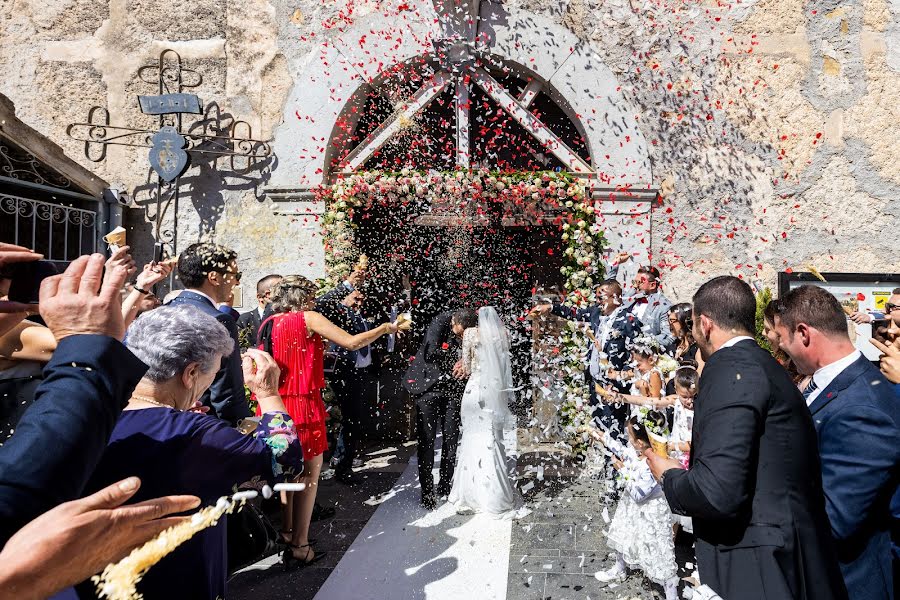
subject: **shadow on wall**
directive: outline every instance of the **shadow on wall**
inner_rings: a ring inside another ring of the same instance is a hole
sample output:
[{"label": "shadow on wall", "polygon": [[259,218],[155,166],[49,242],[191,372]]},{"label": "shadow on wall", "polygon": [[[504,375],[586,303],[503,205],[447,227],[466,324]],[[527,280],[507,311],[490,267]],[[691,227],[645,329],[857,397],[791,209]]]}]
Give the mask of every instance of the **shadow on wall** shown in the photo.
[{"label": "shadow on wall", "polygon": [[[135,188],[133,195],[135,203],[143,210],[145,220],[151,226],[143,231],[145,239],[135,240],[139,244],[151,244],[157,240],[167,243],[173,255],[194,241],[210,239],[225,211],[226,193],[252,190],[257,200],[262,202],[264,195],[259,191],[270,179],[277,162],[274,154],[258,160],[239,154],[253,150],[253,143],[243,137],[252,138],[252,132],[248,124],[240,122],[229,113],[223,112],[215,101],[206,106],[203,117],[186,128],[187,135],[215,136],[219,139],[202,141],[189,151],[191,163],[183,175],[171,183],[160,181],[152,169],[148,169],[146,183]],[[191,202],[196,218],[196,231],[191,231],[175,223],[188,223],[192,228],[194,219],[184,208],[187,199]],[[222,154],[233,151],[234,155]]]}]

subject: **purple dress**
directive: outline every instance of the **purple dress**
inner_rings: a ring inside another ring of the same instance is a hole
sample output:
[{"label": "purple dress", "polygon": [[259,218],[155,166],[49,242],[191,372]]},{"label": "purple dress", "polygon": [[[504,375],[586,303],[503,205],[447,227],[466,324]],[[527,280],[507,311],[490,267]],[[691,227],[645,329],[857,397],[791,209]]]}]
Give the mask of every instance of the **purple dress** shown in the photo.
[{"label": "purple dress", "polygon": [[[254,435],[243,435],[223,421],[212,416],[163,408],[150,408],[122,412],[105,452],[85,491],[86,495],[129,476],[141,477],[141,487],[130,503],[168,495],[197,495],[204,506],[214,504],[219,497],[231,494],[242,483],[259,478],[272,483],[291,473],[302,471],[302,452],[292,420],[283,412],[265,413]],[[156,598],[198,600],[224,598],[227,573],[226,520],[222,519],[217,526],[200,532],[150,569],[136,588],[149,600]],[[95,588],[89,581],[78,586],[79,597],[95,597]]]}]

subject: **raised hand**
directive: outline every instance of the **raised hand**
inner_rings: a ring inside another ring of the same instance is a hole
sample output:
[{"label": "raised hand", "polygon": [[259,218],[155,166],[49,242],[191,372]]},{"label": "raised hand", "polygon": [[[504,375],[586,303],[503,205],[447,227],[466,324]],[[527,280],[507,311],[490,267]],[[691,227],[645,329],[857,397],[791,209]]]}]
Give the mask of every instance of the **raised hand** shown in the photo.
[{"label": "raised hand", "polygon": [[122,246],[115,251],[106,262],[106,268],[109,269],[116,267],[124,267],[127,271],[127,277],[131,276],[136,272],[137,268],[133,258],[130,254],[130,246]]},{"label": "raised hand", "polygon": [[242,367],[245,383],[252,393],[259,398],[265,398],[279,395],[280,368],[271,355],[261,350],[250,348],[242,357]]},{"label": "raised hand", "polygon": [[879,349],[883,354],[880,358],[880,369],[887,379],[893,383],[900,384],[900,349],[897,342],[890,344],[886,344],[873,338],[868,340]]},{"label": "raised hand", "polygon": [[80,257],[71,263],[63,274],[47,278],[42,282],[39,298],[40,314],[58,341],[70,336],[84,334],[109,336],[120,340],[124,338],[125,328],[121,310],[121,289],[128,275],[127,264],[120,262],[104,269],[105,258],[99,254]]},{"label": "raised hand", "polygon": [[853,321],[854,323],[861,324],[869,323],[873,320],[872,316],[866,313],[854,312],[848,315],[849,320]]},{"label": "raised hand", "polygon": [[170,263],[150,263],[145,265],[142,270],[137,276],[135,284],[138,288],[148,291],[155,285],[163,280],[171,274],[174,266]]},{"label": "raised hand", "polygon": [[552,308],[552,304],[548,303],[537,304],[531,311],[530,314],[547,314],[551,312]]},{"label": "raised hand", "polygon": [[130,477],[84,498],[61,504],[31,521],[10,538],[0,554],[0,588],[19,599],[46,598],[99,572],[108,564],[117,561],[164,530],[188,518],[167,516],[196,508],[200,502],[195,496],[168,496],[126,506],[121,506],[136,493],[140,486],[139,478]]}]

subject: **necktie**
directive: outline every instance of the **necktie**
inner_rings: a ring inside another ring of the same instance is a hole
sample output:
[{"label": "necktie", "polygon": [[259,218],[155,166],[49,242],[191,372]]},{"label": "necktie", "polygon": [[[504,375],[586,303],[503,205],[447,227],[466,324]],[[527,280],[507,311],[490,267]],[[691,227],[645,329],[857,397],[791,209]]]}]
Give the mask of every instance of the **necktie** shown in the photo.
[{"label": "necktie", "polygon": [[813,378],[802,392],[804,399],[808,400],[810,395],[816,390],[818,386]]}]

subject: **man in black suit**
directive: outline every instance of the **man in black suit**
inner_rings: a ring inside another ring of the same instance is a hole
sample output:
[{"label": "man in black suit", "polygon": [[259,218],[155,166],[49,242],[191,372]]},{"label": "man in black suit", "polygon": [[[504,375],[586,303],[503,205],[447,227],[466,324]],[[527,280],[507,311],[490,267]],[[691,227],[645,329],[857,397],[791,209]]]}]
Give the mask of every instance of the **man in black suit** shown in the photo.
[{"label": "man in black suit", "polygon": [[695,406],[690,470],[683,470],[678,462],[646,452],[653,474],[660,480],[672,512],[693,517],[700,580],[727,600],[824,600],[847,597],[838,566],[825,508],[815,428],[801,395],[785,369],[754,341],[756,302],[749,285],[734,276],[720,276],[701,286],[693,298],[694,336],[705,362]]},{"label": "man in black suit", "polygon": [[819,286],[802,286],[789,292],[778,304],[775,319],[781,347],[790,357],[800,373],[813,376],[804,393],[817,430],[826,508],[837,545],[841,569],[851,599],[893,598],[891,554],[891,497],[897,490],[900,465],[900,408],[892,383],[851,343],[847,318],[836,297]]},{"label": "man in black suit", "polygon": [[[376,365],[373,359],[373,346],[369,345],[352,351],[331,343],[325,365],[331,367],[328,378],[341,411],[341,431],[344,448],[344,453],[335,469],[335,479],[347,484],[355,483],[353,471],[353,462],[357,455],[362,432],[362,424],[369,398],[369,393]],[[316,302],[326,308],[330,320],[343,329],[353,335],[366,332],[374,327],[360,312],[365,298],[361,290],[357,288],[347,294],[336,304],[332,301],[345,293],[339,288],[328,304],[324,300],[328,295]]]},{"label": "man in black suit", "polygon": [[258,346],[258,333],[261,323],[270,316],[272,315],[271,304],[271,295],[272,289],[283,277],[277,274],[272,274],[264,277],[257,282],[256,291],[256,296],[258,303],[258,307],[245,313],[241,314],[237,320],[239,332],[247,331],[246,336],[249,347],[254,348]]},{"label": "man in black suit", "polygon": [[436,497],[449,495],[456,462],[456,453],[460,431],[460,409],[464,386],[463,382],[454,376],[454,368],[460,357],[459,340],[466,328],[477,326],[477,315],[471,309],[463,309],[455,312],[449,311],[438,314],[429,325],[422,342],[403,378],[402,385],[415,399],[417,410],[417,453],[422,505],[430,510],[436,507],[435,483],[432,471],[434,466],[436,436],[439,430],[442,434],[441,463]]},{"label": "man in black suit", "polygon": [[196,243],[191,245],[180,254],[178,262],[178,276],[186,289],[169,302],[174,306],[184,305],[195,307],[201,311],[214,317],[227,328],[235,344],[232,354],[226,357],[211,386],[201,397],[203,404],[210,407],[215,415],[235,426],[242,419],[250,416],[249,406],[246,400],[238,339],[237,323],[231,315],[219,311],[218,306],[226,301],[242,277],[237,265],[237,255],[234,251],[219,245],[207,243]]}]

